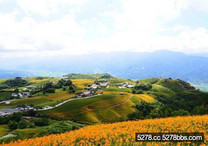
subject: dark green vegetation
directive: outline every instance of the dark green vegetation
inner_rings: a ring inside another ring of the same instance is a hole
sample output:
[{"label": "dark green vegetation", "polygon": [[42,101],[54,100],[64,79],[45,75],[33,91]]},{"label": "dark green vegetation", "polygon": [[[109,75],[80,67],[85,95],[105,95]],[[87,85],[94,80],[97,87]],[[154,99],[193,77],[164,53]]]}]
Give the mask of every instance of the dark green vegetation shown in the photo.
[{"label": "dark green vegetation", "polygon": [[0,91],[0,101],[12,99],[11,96],[12,92],[10,91]]},{"label": "dark green vegetation", "polygon": [[[154,95],[157,102],[153,103],[142,102],[141,104],[138,104],[134,107],[138,110],[127,117],[132,120],[136,119],[155,118],[167,117],[174,116],[195,115],[199,115],[208,114],[208,93],[204,93],[198,90],[197,90],[188,83],[185,82],[181,80],[163,79],[157,80],[159,79],[155,79],[155,82],[152,78],[152,80],[143,80],[135,87],[137,90],[137,87],[141,87],[144,89],[139,88],[140,92],[149,91],[146,93],[148,94],[152,94]],[[146,82],[146,86],[151,87],[149,90],[146,90],[146,88],[143,88],[145,84],[143,83]],[[152,84],[151,86],[148,84]],[[133,91],[135,90],[134,88]]]},{"label": "dark green vegetation", "polygon": [[5,81],[1,83],[0,84],[0,89],[13,88],[18,87],[22,87],[28,85],[29,85],[28,81],[23,79],[19,77],[14,78],[16,79],[10,79]]},{"label": "dark green vegetation", "polygon": [[0,139],[0,143],[5,142],[7,143],[11,141],[12,140],[24,139],[29,138],[41,137],[46,135],[63,133],[67,131],[78,129],[86,125],[73,122],[71,122],[63,121],[62,119],[54,117],[51,119],[46,116],[47,115],[41,115],[34,112],[31,111],[26,113],[20,114],[22,113],[16,113],[12,115],[5,117],[0,117],[0,125],[4,125],[2,126],[7,127],[6,125],[8,125],[8,130],[6,127],[4,134],[9,133],[16,135],[18,136],[14,138],[15,137],[10,138]]}]

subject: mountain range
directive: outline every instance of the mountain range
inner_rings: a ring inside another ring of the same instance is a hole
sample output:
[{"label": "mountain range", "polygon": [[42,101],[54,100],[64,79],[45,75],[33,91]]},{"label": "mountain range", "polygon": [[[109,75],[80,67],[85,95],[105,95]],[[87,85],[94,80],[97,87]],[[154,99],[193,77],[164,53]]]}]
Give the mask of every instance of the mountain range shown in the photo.
[{"label": "mountain range", "polygon": [[[157,77],[168,78],[180,79],[194,83],[208,83],[208,57],[186,54],[175,52],[162,50],[162,51],[151,52],[147,53],[133,52],[118,52],[102,53],[83,55],[70,55],[55,57],[51,57],[40,60],[38,60],[28,63],[21,64],[16,66],[12,73],[7,70],[2,73],[3,69],[1,70],[0,77],[1,78],[17,76],[28,76],[53,74],[57,75],[61,75],[71,73],[109,73],[115,76],[123,78],[132,79],[137,79]],[[17,74],[14,73],[17,72]]]}]

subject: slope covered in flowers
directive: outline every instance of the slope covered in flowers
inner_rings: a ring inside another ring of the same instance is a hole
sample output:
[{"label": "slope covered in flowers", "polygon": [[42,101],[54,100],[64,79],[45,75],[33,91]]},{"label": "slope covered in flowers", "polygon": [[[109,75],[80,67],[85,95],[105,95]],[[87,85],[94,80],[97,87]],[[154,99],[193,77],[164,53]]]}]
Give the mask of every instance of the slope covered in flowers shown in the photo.
[{"label": "slope covered in flowers", "polygon": [[[202,116],[193,116],[183,117],[167,118],[155,119],[145,120],[133,121],[121,122],[110,124],[102,124],[89,126],[78,130],[65,133],[57,135],[51,135],[33,139],[29,139],[21,141],[21,140],[4,145],[12,146],[12,145],[16,146],[21,145],[21,146],[26,145],[38,145],[36,146],[45,145],[128,145],[138,145],[143,143],[135,142],[135,133],[138,132],[168,132],[183,133],[187,132],[190,133],[197,132],[201,132],[205,134],[206,141],[203,145],[207,145],[208,135],[208,115]],[[147,143],[151,145],[155,145],[159,143],[152,142],[154,143]],[[169,144],[166,142],[167,146]]]}]

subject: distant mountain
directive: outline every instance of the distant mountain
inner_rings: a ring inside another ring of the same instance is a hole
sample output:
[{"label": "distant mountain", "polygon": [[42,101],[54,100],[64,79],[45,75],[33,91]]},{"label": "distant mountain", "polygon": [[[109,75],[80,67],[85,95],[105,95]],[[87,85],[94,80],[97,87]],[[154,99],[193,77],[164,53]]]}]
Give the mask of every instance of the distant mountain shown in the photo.
[{"label": "distant mountain", "polygon": [[172,78],[177,78],[191,82],[196,83],[208,83],[208,57],[204,57],[184,54],[182,53],[167,51],[159,51],[150,53],[126,52],[121,52],[101,53],[85,55],[70,56],[65,56],[53,57],[30,63],[18,66],[17,68],[21,70],[31,71],[30,70],[36,71],[53,72],[59,72],[64,74],[73,73],[109,73],[115,76],[123,78],[134,79],[138,79],[155,77]]},{"label": "distant mountain", "polygon": [[18,76],[23,77],[30,77],[35,75],[30,72],[24,71],[10,70],[0,69],[0,78],[13,78]]}]

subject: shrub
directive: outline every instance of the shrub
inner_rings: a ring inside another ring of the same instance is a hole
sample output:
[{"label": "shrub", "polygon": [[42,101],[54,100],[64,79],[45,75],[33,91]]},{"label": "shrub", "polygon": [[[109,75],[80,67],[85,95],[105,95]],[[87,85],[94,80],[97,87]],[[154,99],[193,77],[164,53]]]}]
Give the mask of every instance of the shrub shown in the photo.
[{"label": "shrub", "polygon": [[18,123],[14,121],[9,121],[8,126],[11,131],[14,130],[16,130],[18,127]]},{"label": "shrub", "polygon": [[33,119],[34,124],[37,126],[45,126],[49,125],[49,120],[46,118],[42,118],[38,119]]}]

